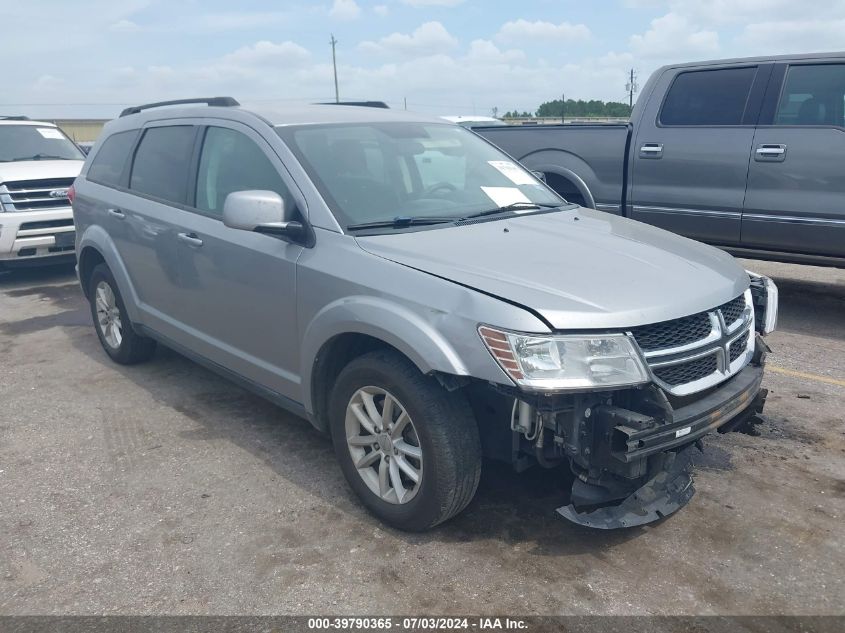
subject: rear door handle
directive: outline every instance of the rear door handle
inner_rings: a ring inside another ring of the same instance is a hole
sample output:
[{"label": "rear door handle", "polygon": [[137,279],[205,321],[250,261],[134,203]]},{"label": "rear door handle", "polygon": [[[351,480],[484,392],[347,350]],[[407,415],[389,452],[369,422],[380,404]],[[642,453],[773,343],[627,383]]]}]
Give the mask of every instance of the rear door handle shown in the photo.
[{"label": "rear door handle", "polygon": [[122,220],[126,217],[123,211],[119,209],[115,208],[111,208],[107,210],[108,215]]},{"label": "rear door handle", "polygon": [[663,152],[663,143],[645,143],[641,146],[639,154],[641,158],[654,159],[662,158]]},{"label": "rear door handle", "polygon": [[194,233],[178,233],[177,238],[182,242],[190,246],[197,248],[203,246],[203,241]]},{"label": "rear door handle", "polygon": [[781,162],[785,160],[786,150],[786,145],[782,144],[762,144],[756,149],[755,156],[755,160],[769,162]]}]

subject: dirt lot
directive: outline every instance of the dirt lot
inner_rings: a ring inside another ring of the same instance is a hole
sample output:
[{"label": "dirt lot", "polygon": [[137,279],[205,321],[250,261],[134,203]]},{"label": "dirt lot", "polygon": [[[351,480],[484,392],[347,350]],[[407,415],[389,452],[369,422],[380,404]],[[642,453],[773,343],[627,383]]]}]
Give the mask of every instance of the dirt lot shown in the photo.
[{"label": "dirt lot", "polygon": [[477,498],[460,517],[424,536],[387,530],[363,510],[346,487],[327,440],[309,426],[166,349],[147,365],[124,369],[109,362],[101,350],[71,269],[0,273],[0,614],[286,614],[364,613],[665,614],[842,614],[845,594],[845,271],[746,261],[750,268],[774,276],[782,292],[780,331],[769,339],[774,350],[765,385],[772,391],[759,437],[735,433],[710,437],[696,477],[697,494],[688,507],[659,524],[626,531],[594,532],[571,525],[552,514],[562,498],[556,482],[543,472],[516,475],[503,468],[487,466]]}]

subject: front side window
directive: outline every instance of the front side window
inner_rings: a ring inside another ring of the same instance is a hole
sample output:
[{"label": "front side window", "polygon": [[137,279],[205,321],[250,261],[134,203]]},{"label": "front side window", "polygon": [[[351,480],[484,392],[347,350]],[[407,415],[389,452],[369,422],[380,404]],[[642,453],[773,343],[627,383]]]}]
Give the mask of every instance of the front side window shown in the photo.
[{"label": "front side window", "polygon": [[166,201],[179,204],[186,204],[186,198],[189,167],[194,140],[195,128],[189,125],[155,127],[147,129],[136,151],[130,178],[130,189]]},{"label": "front side window", "polygon": [[87,174],[88,179],[101,184],[114,186],[119,184],[131,150],[137,135],[137,130],[115,133],[106,139],[94,157]]},{"label": "front side window", "polygon": [[728,126],[741,125],[751,87],[756,73],[756,67],[685,72],[678,75],[672,84],[661,110],[659,120],[663,126]]},{"label": "front side window", "polygon": [[416,217],[459,218],[516,203],[558,206],[565,203],[529,172],[473,133],[458,126],[434,123],[379,122],[356,124],[322,124],[282,127],[276,129],[300,161],[343,227],[370,222],[388,221],[400,217]]},{"label": "front side window", "polygon": [[279,193],[288,205],[292,203],[288,191],[277,170],[256,143],[242,133],[228,128],[208,127],[204,141],[200,160],[196,194],[196,208],[214,215],[222,215],[225,199],[230,193],[249,190],[264,190]]},{"label": "front side window", "polygon": [[788,70],[774,123],[780,125],[812,126],[817,125],[845,127],[845,64],[820,64],[818,65],[801,65],[791,66]]},{"label": "front side window", "polygon": [[84,160],[85,156],[58,128],[39,125],[2,124],[0,128],[0,162],[16,162],[36,160]]}]

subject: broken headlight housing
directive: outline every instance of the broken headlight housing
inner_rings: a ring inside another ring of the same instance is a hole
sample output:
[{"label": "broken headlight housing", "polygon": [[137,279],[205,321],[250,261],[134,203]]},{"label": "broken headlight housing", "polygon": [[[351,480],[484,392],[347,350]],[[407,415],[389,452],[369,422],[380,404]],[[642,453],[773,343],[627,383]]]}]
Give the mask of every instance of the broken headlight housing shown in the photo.
[{"label": "broken headlight housing", "polygon": [[763,335],[769,334],[775,330],[777,325],[779,295],[777,285],[770,278],[747,270],[751,283],[750,287],[755,313],[755,329]]},{"label": "broken headlight housing", "polygon": [[509,332],[481,325],[477,330],[488,349],[505,373],[520,387],[537,390],[603,389],[629,386],[649,382],[649,374],[633,340],[625,334],[568,335],[540,335]]}]

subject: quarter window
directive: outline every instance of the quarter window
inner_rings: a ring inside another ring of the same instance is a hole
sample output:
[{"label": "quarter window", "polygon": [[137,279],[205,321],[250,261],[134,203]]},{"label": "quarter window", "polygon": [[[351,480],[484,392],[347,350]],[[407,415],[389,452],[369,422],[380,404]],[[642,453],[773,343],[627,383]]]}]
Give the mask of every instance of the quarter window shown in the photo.
[{"label": "quarter window", "polygon": [[702,71],[686,72],[679,74],[673,82],[660,113],[660,121],[663,126],[724,126],[741,125],[751,87],[756,73],[756,67],[745,67]]},{"label": "quarter window", "polygon": [[130,189],[176,204],[186,204],[186,199],[189,165],[193,146],[195,127],[182,125],[149,128],[145,133],[136,152],[130,179]]},{"label": "quarter window", "polygon": [[196,208],[214,215],[222,215],[224,202],[228,194],[239,191],[254,190],[262,190],[273,191],[281,195],[287,205],[292,203],[289,192],[276,168],[256,143],[242,133],[227,128],[209,127],[206,133],[200,160],[196,196]]},{"label": "quarter window", "polygon": [[114,134],[105,139],[102,146],[94,157],[87,175],[87,179],[104,185],[115,186],[120,185],[125,166],[137,134],[137,129]]},{"label": "quarter window", "polygon": [[810,126],[818,125],[835,126],[845,126],[845,113],[842,108],[845,104],[845,64],[822,64],[817,65],[798,65],[789,67],[775,119],[775,125],[787,125]]}]

